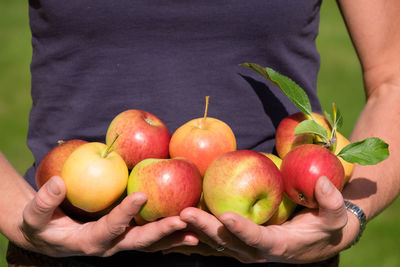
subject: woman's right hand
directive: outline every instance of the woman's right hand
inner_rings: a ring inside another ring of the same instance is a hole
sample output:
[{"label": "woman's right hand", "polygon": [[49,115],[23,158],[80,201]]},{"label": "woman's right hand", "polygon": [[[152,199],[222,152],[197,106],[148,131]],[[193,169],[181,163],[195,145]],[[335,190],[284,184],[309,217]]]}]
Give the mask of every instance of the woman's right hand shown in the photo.
[{"label": "woman's right hand", "polygon": [[182,221],[179,216],[175,216],[166,218],[140,226],[129,224],[147,200],[145,193],[136,193],[128,195],[125,199],[108,214],[93,222],[81,223],[73,220],[62,212],[58,207],[65,198],[66,190],[63,180],[59,177],[53,177],[38,191],[34,197],[26,206],[23,213],[23,220],[20,229],[27,242],[21,242],[20,246],[29,250],[55,257],[75,256],[80,255],[103,256],[110,256],[119,251],[128,250],[133,250],[151,252],[159,251],[182,245],[193,246],[198,245],[198,239],[192,234],[183,231],[187,226],[186,222]]}]

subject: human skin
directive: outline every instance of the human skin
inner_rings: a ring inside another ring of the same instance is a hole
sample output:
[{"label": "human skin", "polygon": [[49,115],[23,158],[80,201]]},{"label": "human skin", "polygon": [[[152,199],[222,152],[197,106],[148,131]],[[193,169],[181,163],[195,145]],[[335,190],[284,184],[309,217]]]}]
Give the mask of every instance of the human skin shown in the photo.
[{"label": "human skin", "polygon": [[[316,195],[320,210],[306,210],[281,226],[257,226],[233,213],[224,213],[217,219],[204,212],[191,208],[182,211],[181,218],[198,231],[201,242],[209,246],[208,250],[202,245],[201,254],[231,256],[243,262],[261,262],[270,261],[303,263],[320,261],[335,255],[349,246],[359,231],[359,221],[353,214],[345,209],[342,198],[348,199],[362,208],[367,216],[367,220],[371,220],[392,203],[400,193],[400,180],[398,163],[400,159],[400,140],[397,135],[400,129],[400,123],[398,119],[400,112],[400,62],[397,55],[400,50],[400,17],[400,2],[396,0],[381,1],[341,0],[339,4],[362,66],[367,101],[352,133],[351,141],[358,141],[371,136],[377,136],[389,144],[390,157],[377,165],[367,166],[356,165],[351,178],[341,194],[325,179],[319,179],[316,185]],[[167,251],[179,251],[186,254],[195,252],[195,247],[181,247]],[[221,245],[227,248],[222,252],[218,252],[214,249]],[[308,233],[304,234],[305,229]]]},{"label": "human skin", "polygon": [[[317,181],[315,192],[319,205],[319,209],[312,210],[308,209],[281,225],[260,226],[234,213],[225,213],[217,218],[201,210],[193,208],[188,208],[181,212],[181,219],[189,223],[190,229],[194,228],[193,232],[197,234],[201,242],[208,246],[208,250],[202,246],[201,250],[203,255],[230,256],[244,263],[278,262],[297,263],[304,263],[323,260],[335,254],[320,254],[321,251],[326,250],[325,246],[331,247],[336,245],[337,241],[341,242],[344,236],[349,239],[345,242],[351,242],[358,229],[358,218],[347,216],[347,212],[343,204],[343,199],[340,193],[327,178],[323,177]],[[180,247],[167,250],[166,253],[178,251],[185,254],[198,253],[195,247]],[[223,245],[225,249],[222,253],[215,250],[219,245]],[[319,249],[315,252],[308,249]]]},{"label": "human skin", "polygon": [[128,196],[107,215],[96,221],[85,223],[79,223],[66,216],[58,207],[65,197],[66,190],[65,185],[61,177],[53,177],[36,192],[18,173],[7,160],[0,152],[0,168],[1,172],[0,195],[0,213],[8,216],[1,216],[0,223],[0,231],[11,241],[20,247],[46,255],[57,257],[81,255],[109,256],[123,250],[157,251],[180,245],[190,246],[198,244],[198,239],[192,234],[178,231],[186,228],[187,224],[177,216],[167,218],[141,226],[130,225],[131,220],[138,212],[148,198],[142,193],[136,193]]}]

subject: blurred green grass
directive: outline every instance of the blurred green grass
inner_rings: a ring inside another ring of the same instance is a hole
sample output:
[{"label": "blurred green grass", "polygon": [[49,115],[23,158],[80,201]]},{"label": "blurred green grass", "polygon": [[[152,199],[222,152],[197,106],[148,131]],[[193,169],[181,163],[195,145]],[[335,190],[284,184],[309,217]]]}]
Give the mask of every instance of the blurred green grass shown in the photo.
[{"label": "blurred green grass", "polygon": [[[0,150],[9,160],[21,174],[32,164],[32,156],[26,145],[27,125],[31,103],[30,96],[30,85],[29,68],[31,53],[30,35],[28,21],[28,10],[27,12],[28,1],[0,0],[0,7],[1,12],[0,19]],[[5,259],[7,241],[0,233],[0,267],[7,266]],[[7,216],[3,214],[0,216]]]},{"label": "blurred green grass", "polygon": [[[22,175],[32,162],[32,156],[26,145],[27,123],[31,104],[29,67],[31,52],[30,35],[28,21],[28,1],[0,0],[0,7],[1,13],[0,20],[0,138],[0,149]],[[323,1],[321,12],[321,18],[320,35],[317,40],[318,48],[321,54],[321,69],[318,82],[319,94],[324,109],[329,111],[333,102],[340,108],[344,117],[344,126],[340,131],[348,137],[354,124],[365,101],[364,97],[360,67],[355,53],[336,5],[335,1]],[[342,253],[340,267],[361,266],[378,266],[385,267],[400,266],[400,256],[399,252],[400,244],[400,198],[386,210],[368,224],[367,229],[358,245]],[[5,267],[6,239],[0,235],[0,267]]]}]

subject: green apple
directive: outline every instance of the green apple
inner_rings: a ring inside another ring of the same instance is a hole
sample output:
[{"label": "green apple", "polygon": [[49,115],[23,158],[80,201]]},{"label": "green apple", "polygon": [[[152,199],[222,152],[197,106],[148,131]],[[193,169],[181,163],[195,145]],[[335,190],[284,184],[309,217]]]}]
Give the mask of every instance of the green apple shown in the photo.
[{"label": "green apple", "polygon": [[220,156],[211,163],[204,176],[203,185],[204,200],[211,213],[218,217],[225,212],[234,212],[259,224],[265,223],[275,212],[278,208],[283,196],[283,184],[281,174],[279,170],[271,160],[257,152],[246,150],[239,150],[226,153]]}]

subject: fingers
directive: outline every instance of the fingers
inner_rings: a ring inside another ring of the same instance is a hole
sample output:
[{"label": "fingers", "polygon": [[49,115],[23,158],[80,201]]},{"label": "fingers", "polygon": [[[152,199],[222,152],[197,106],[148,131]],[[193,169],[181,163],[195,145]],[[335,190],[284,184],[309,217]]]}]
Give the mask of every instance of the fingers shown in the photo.
[{"label": "fingers", "polygon": [[[235,258],[244,263],[257,262],[264,262],[267,260],[261,257],[257,249],[252,246],[249,246],[242,238],[255,229],[254,226],[259,227],[259,226],[244,218],[234,213],[226,213],[220,216],[219,220],[211,214],[195,208],[188,208],[183,210],[180,215],[183,220],[188,222],[192,226],[200,231],[199,236],[200,240],[217,252],[221,254]],[[237,227],[233,225],[237,222],[241,222],[241,227]],[[226,227],[225,223],[231,226],[230,228]],[[230,231],[231,229],[236,230],[236,232]],[[249,221],[252,225],[248,225]],[[246,229],[245,228],[250,226],[250,228]]]},{"label": "fingers", "polygon": [[24,223],[23,227],[27,229],[24,230],[37,231],[45,227],[50,220],[56,208],[61,204],[65,197],[66,191],[65,185],[61,177],[54,176],[43,186],[40,189],[35,196],[24,209],[23,216]]},{"label": "fingers", "polygon": [[185,230],[188,225],[177,216],[172,216],[153,222],[148,223],[142,226],[136,226],[131,228],[124,236],[117,245],[119,250],[130,250],[151,251],[155,251],[181,245],[195,245],[198,243],[198,239],[193,235],[188,233],[187,235],[183,234],[172,236],[169,238],[165,238],[178,231]]},{"label": "fingers", "polygon": [[224,226],[217,218],[210,214],[206,212],[199,209],[193,208],[187,208],[181,212],[180,216],[182,220],[186,222],[191,224],[194,228],[198,230],[198,234],[200,234],[202,242],[207,244],[214,249],[220,245],[226,246],[233,242],[231,234],[226,230]]},{"label": "fingers", "polygon": [[226,255],[208,246],[208,245],[204,243],[200,243],[196,246],[180,246],[172,248],[165,250],[163,250],[163,254],[178,253],[186,255],[197,254],[204,256],[226,256]]},{"label": "fingers", "polygon": [[145,250],[149,252],[161,251],[170,249],[178,247],[190,248],[195,247],[199,244],[199,240],[195,234],[188,232],[179,231],[163,238],[159,241],[154,243],[146,249]]},{"label": "fingers", "polygon": [[236,236],[242,241],[248,245],[252,247],[265,249],[265,244],[263,244],[264,236],[264,227],[258,225],[249,220],[238,215],[234,213],[229,212],[221,215],[220,220],[225,226],[228,230]]},{"label": "fingers", "polygon": [[130,223],[133,217],[139,212],[141,208],[147,200],[146,194],[138,192],[129,195],[107,215],[103,217],[97,222],[93,226],[91,237],[91,241],[95,243],[106,244],[123,234],[129,226]]},{"label": "fingers", "polygon": [[89,255],[109,256],[119,251],[128,250],[153,251],[170,248],[174,246],[189,245],[196,245],[199,241],[190,234],[185,235],[183,234],[172,236],[168,239],[164,240],[162,239],[176,232],[185,229],[187,224],[181,220],[178,216],[170,217],[157,221],[148,223],[142,226],[131,226],[130,223],[133,218],[140,210],[147,200],[146,194],[138,192],[129,195],[117,206],[108,214],[97,221],[87,224],[85,233],[89,236],[81,245],[83,251]]},{"label": "fingers", "polygon": [[230,212],[225,213],[220,216],[219,220],[212,215],[199,209],[189,208],[183,211],[180,216],[181,216],[182,220],[186,221],[206,235],[200,239],[214,249],[221,245],[232,250],[240,249],[245,244],[255,247],[262,235],[262,228],[256,224],[234,213]]},{"label": "fingers", "polygon": [[315,196],[317,201],[319,205],[319,216],[322,221],[322,224],[328,231],[333,230],[337,230],[342,228],[346,225],[347,221],[347,214],[342,195],[327,177],[323,176],[318,179],[316,184],[315,191]]}]

